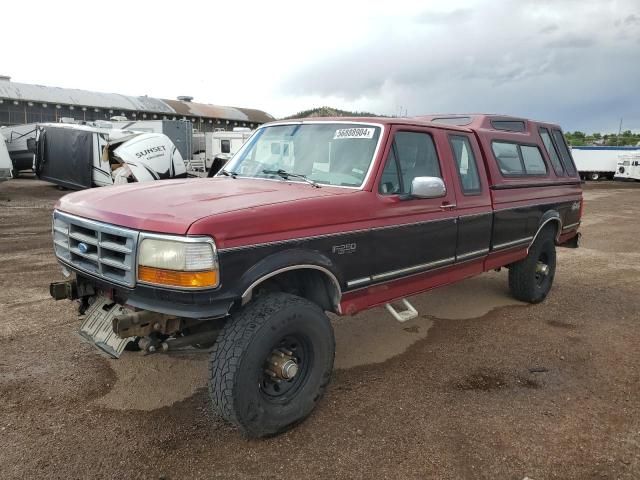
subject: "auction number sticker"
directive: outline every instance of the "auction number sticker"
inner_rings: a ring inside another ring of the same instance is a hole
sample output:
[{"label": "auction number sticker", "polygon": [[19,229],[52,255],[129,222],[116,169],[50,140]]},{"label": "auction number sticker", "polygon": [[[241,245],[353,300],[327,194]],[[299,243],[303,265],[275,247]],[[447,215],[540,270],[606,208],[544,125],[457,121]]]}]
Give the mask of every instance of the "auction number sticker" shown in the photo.
[{"label": "auction number sticker", "polygon": [[336,130],[335,134],[333,139],[347,139],[362,138],[369,139],[373,138],[375,128],[365,128],[355,127],[351,128],[340,129]]}]

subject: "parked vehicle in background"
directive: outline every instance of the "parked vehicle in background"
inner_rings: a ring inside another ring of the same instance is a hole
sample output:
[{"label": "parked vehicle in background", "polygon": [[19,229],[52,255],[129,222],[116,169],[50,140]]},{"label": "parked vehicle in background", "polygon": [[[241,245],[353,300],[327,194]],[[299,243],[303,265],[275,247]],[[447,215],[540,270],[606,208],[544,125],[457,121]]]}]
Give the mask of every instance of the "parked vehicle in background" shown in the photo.
[{"label": "parked vehicle in background", "polygon": [[209,394],[216,413],[250,436],[268,436],[286,430],[306,417],[320,400],[331,377],[335,345],[332,326],[325,312],[348,316],[382,304],[400,322],[419,315],[406,297],[502,267],[509,268],[509,289],[518,300],[534,303],[543,301],[551,290],[556,268],[556,246],[577,247],[583,206],[581,182],[561,130],[557,125],[495,115],[438,115],[413,118],[348,118],[281,121],[261,126],[214,179],[171,181],[158,185],[128,185],[106,200],[101,192],[83,191],[62,197],[53,212],[53,240],[56,259],[76,277],[49,286],[53,299],[77,299],[86,317],[82,329],[99,346],[117,357],[131,340],[147,353],[170,351],[188,345],[211,346]]},{"label": "parked vehicle in background", "polygon": [[0,182],[7,180],[12,178],[13,165],[9,155],[4,137],[0,134]]},{"label": "parked vehicle in background", "polygon": [[23,171],[32,171],[34,166],[34,153],[28,149],[28,143],[29,139],[35,139],[37,124],[33,123],[29,124],[17,125],[0,128],[0,132],[6,141],[8,151],[12,161],[14,172],[16,175]]},{"label": "parked vehicle in background", "polygon": [[176,147],[166,135],[157,133],[148,133],[110,128],[111,124],[107,122],[97,122],[83,125],[58,123],[39,124],[33,150],[36,154],[35,166],[37,177],[63,187],[75,190],[117,184],[186,177],[186,170],[184,162]]},{"label": "parked vehicle in background", "polygon": [[627,153],[640,152],[640,147],[591,146],[575,146],[571,148],[571,153],[581,178],[585,180],[613,179],[617,169],[619,155]]},{"label": "parked vehicle in background", "polygon": [[166,135],[172,142],[178,150],[182,158],[185,160],[191,159],[193,136],[193,129],[192,122],[187,120],[110,120],[112,128],[149,133],[160,133]]},{"label": "parked vehicle in background", "polygon": [[617,168],[614,179],[617,180],[633,180],[640,181],[640,148],[637,152],[636,152],[619,155],[617,166]]},{"label": "parked vehicle in background", "polygon": [[247,128],[237,127],[232,131],[219,130],[212,132],[200,132],[194,134],[193,145],[193,158],[204,162],[204,170],[208,172],[208,176],[212,176],[219,171],[222,167],[242,146],[250,137],[254,132]]}]

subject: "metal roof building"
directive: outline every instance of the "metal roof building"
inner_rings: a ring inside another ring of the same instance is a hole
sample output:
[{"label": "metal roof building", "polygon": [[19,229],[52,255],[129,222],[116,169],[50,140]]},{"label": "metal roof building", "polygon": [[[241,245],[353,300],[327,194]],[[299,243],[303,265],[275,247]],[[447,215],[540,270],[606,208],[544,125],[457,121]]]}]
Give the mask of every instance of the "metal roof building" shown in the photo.
[{"label": "metal roof building", "polygon": [[84,90],[53,87],[13,82],[10,77],[0,76],[0,125],[8,125],[44,122],[56,122],[61,118],[66,117],[81,121],[106,120],[114,116],[126,116],[129,120],[178,119],[190,120],[199,131],[209,131],[220,128],[247,127],[252,128],[275,119],[261,110],[213,105],[193,102],[193,97],[180,97],[176,100],[161,99],[145,96],[130,96],[118,94],[94,92]]}]

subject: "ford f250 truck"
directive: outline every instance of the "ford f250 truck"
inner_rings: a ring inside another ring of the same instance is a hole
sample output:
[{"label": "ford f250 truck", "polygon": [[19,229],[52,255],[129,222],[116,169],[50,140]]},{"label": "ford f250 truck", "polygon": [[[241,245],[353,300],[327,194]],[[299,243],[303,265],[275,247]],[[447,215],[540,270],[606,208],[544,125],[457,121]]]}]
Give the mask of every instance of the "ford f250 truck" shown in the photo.
[{"label": "ford f250 truck", "polygon": [[54,252],[70,279],[50,285],[52,297],[75,299],[94,323],[107,318],[110,340],[134,341],[143,352],[162,352],[187,345],[211,348],[209,390],[214,410],[249,436],[259,437],[279,433],[307,417],[322,396],[331,376],[334,358],[334,335],[327,313],[350,315],[383,304],[400,322],[417,316],[406,297],[501,267],[509,268],[509,289],[518,300],[534,303],[543,301],[551,289],[556,268],[556,246],[577,247],[583,205],[581,183],[559,125],[496,115],[434,115],[414,118],[355,118],[296,120],[272,123],[260,127],[216,177],[125,185],[74,193],[61,198],[53,214]]}]

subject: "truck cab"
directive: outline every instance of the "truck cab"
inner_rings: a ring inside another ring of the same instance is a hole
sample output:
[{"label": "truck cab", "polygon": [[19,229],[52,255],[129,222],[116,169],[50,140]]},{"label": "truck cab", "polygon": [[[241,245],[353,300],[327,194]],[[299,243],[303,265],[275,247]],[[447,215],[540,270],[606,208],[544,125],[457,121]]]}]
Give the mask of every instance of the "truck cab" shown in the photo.
[{"label": "truck cab", "polygon": [[[383,304],[399,322],[418,315],[406,297],[502,267],[509,268],[509,287],[515,298],[532,303],[543,302],[551,289],[556,270],[556,246],[577,247],[582,209],[581,182],[559,125],[498,115],[433,115],[414,118],[333,118],[276,122],[261,126],[214,178],[166,181],[161,185],[131,185],[108,188],[109,193],[81,192],[62,197],[53,214],[54,251],[71,279],[50,286],[54,299],[75,298],[91,324],[98,316],[113,325],[116,356],[131,341],[150,354],[188,345],[212,345],[210,391],[213,410],[251,436],[274,435],[305,419],[322,396],[331,375],[335,344],[327,312],[346,316]],[[105,314],[105,304],[114,309]]]}]

